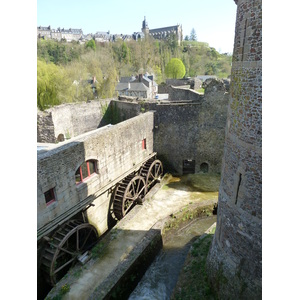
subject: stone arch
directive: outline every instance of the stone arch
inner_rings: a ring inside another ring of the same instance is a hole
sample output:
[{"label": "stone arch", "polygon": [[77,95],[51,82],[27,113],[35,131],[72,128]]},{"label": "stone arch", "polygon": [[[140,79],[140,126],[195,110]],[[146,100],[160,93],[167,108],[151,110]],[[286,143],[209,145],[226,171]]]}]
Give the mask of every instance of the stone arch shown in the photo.
[{"label": "stone arch", "polygon": [[63,135],[62,133],[58,135],[57,138],[57,142],[63,142],[65,140],[64,133]]},{"label": "stone arch", "polygon": [[200,172],[207,173],[208,173],[209,169],[209,164],[205,162],[204,162],[200,164]]}]

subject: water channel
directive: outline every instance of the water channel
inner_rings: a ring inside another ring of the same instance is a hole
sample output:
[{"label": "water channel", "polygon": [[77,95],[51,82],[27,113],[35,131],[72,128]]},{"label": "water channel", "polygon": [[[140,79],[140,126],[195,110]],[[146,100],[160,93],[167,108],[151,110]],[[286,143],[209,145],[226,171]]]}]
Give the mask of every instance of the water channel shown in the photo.
[{"label": "water channel", "polygon": [[160,252],[146,272],[134,291],[130,295],[129,300],[169,300],[172,292],[176,285],[179,275],[184,263],[187,254],[193,241],[207,230],[212,224],[216,222],[216,215],[195,219],[184,227],[180,229],[167,240]]}]

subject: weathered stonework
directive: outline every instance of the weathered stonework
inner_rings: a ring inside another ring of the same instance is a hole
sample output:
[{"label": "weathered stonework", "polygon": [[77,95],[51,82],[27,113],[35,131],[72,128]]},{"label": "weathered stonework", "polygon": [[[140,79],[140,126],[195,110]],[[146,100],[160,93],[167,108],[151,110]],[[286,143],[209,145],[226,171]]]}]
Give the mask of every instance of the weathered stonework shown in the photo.
[{"label": "weathered stonework", "polygon": [[212,284],[221,299],[260,299],[262,295],[262,166],[262,66],[262,39],[261,35],[262,17],[262,0],[238,0],[234,48],[231,81],[231,85],[222,172],[219,195],[217,227],[207,263],[207,271]]},{"label": "weathered stonework", "polygon": [[159,159],[163,161],[166,170],[178,174],[183,174],[183,161],[188,160],[195,161],[195,173],[202,171],[200,167],[203,163],[208,165],[208,172],[215,173],[220,173],[224,148],[225,132],[229,95],[222,80],[214,80],[208,86],[205,95],[201,95],[197,94],[195,101],[187,100],[179,90],[178,97],[182,101],[164,101],[160,103],[151,101],[137,101],[133,102],[125,101],[112,101],[111,106],[118,111],[119,121],[125,120],[146,111],[155,111],[154,128],[154,151],[158,153]]},{"label": "weathered stonework", "polygon": [[[37,129],[43,133],[43,142],[50,142],[57,141],[60,133],[65,134],[67,128],[71,137],[95,129],[103,124],[117,124],[148,111],[155,111],[154,118],[155,125],[154,130],[154,151],[158,153],[159,157],[163,162],[167,171],[183,174],[183,160],[195,160],[195,173],[201,171],[201,164],[207,164],[208,172],[215,173],[220,173],[224,148],[225,132],[229,94],[222,80],[213,80],[207,85],[205,95],[201,95],[193,90],[173,88],[175,101],[156,101],[152,100],[140,101],[131,99],[127,101],[107,100],[93,101],[89,103],[71,104],[62,105],[42,113],[43,117],[39,119],[40,124]],[[45,132],[41,129],[46,125]]]},{"label": "weathered stonework", "polygon": [[105,114],[111,100],[112,99],[104,99],[99,101],[93,101],[78,103],[65,104],[55,107],[53,107],[42,112],[38,110],[37,138],[37,142],[46,143],[52,143],[60,141],[58,137],[62,137],[62,140],[68,139],[81,134],[95,129],[110,123],[105,118]]},{"label": "weathered stonework", "polygon": [[[65,141],[50,150],[39,151],[37,159],[37,209],[38,213],[37,217],[38,237],[41,237],[63,220],[71,216],[73,212],[80,211],[81,206],[83,209],[87,203],[93,200],[96,205],[87,211],[89,222],[95,226],[100,234],[106,231],[108,227],[107,218],[109,211],[109,200],[112,191],[106,192],[110,187],[104,188],[115,181],[118,182],[118,178],[153,153],[153,132],[154,120],[153,113],[149,112],[126,121],[114,126],[103,127],[77,137],[76,140]],[[76,185],[75,178],[75,173],[81,164],[90,159],[97,160],[97,172],[86,181]],[[55,189],[56,201],[48,206],[46,205],[44,193],[52,188]],[[142,149],[142,140],[147,139],[147,145],[146,149]],[[90,200],[89,197],[97,197]],[[103,190],[100,194],[99,190]]]}]

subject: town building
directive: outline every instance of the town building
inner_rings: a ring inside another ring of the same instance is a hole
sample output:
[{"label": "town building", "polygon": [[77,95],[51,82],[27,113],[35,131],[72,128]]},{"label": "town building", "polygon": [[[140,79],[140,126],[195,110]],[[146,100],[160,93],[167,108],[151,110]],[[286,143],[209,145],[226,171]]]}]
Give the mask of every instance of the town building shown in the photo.
[{"label": "town building", "polygon": [[118,92],[119,96],[128,96],[149,99],[154,99],[158,92],[158,86],[156,82],[154,80],[153,75],[144,74],[139,74],[138,76],[128,77],[121,77],[121,79],[119,83],[118,83],[116,87],[116,91]]},{"label": "town building", "polygon": [[68,42],[77,41],[83,43],[93,38],[97,42],[113,42],[119,39],[124,41],[144,39],[148,36],[152,36],[154,39],[158,39],[165,40],[169,38],[173,35],[177,38],[179,46],[182,41],[182,25],[178,25],[160,28],[154,29],[149,29],[148,24],[145,16],[144,18],[141,31],[130,34],[111,34],[110,31],[105,32],[99,31],[93,34],[84,35],[82,29],[71,29],[73,28],[66,29],[61,29],[60,27],[56,29],[51,29],[51,26],[46,27],[38,26],[37,29],[37,37],[44,39],[53,39],[59,41],[63,39]]}]

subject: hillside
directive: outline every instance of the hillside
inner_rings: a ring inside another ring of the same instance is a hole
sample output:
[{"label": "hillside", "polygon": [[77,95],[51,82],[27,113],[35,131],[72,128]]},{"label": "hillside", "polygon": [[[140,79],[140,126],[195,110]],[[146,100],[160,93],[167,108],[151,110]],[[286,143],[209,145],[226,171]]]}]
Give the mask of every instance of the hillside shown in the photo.
[{"label": "hillside", "polygon": [[158,84],[166,80],[165,68],[171,58],[180,58],[184,64],[186,69],[185,77],[193,77],[199,75],[215,75],[221,78],[227,78],[231,69],[231,55],[221,54],[206,43],[191,41],[183,41],[179,47],[175,39],[170,38],[167,42],[150,39],[125,42],[121,40],[111,43],[96,43],[92,40],[84,45],[75,42],[69,43],[50,40],[37,40],[37,104],[39,109],[44,109],[50,106],[77,101],[85,101],[95,98],[91,86],[93,78],[97,80],[92,84],[97,91],[98,98],[105,98],[114,97],[115,87],[120,77],[147,72],[154,75],[155,80]]}]

